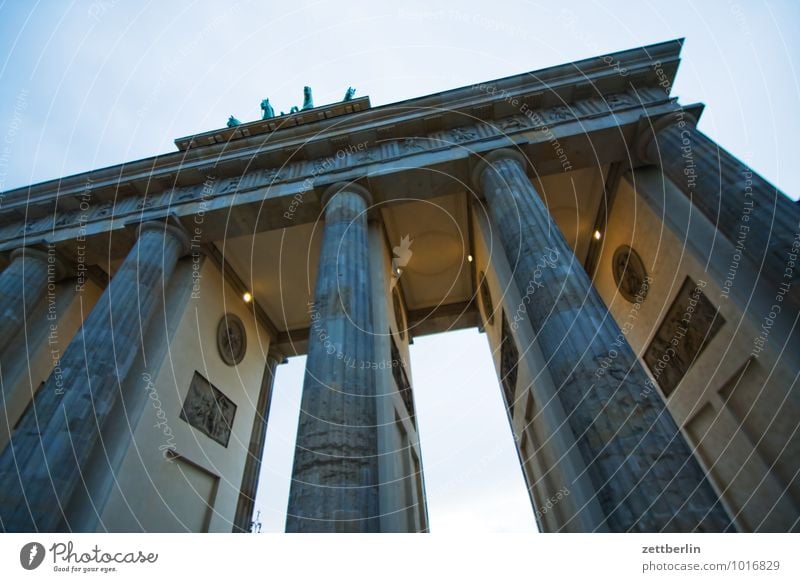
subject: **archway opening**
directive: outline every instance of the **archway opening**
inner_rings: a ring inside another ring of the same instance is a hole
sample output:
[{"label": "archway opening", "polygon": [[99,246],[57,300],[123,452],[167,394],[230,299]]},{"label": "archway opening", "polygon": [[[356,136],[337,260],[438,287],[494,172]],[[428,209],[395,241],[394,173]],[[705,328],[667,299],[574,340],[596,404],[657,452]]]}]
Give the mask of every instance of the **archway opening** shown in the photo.
[{"label": "archway opening", "polygon": [[[410,350],[412,374],[430,528],[434,532],[533,532],[537,529],[486,337],[474,328],[415,338]],[[280,532],[284,530],[305,363],[305,356],[290,359],[288,363],[278,367],[255,507],[262,532]]]}]

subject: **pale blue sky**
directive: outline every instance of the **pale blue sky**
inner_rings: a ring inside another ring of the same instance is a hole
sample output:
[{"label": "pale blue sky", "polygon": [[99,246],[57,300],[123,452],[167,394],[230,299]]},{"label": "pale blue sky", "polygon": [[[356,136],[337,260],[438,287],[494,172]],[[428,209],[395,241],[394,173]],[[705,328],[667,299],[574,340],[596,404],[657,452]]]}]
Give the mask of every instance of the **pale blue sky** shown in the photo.
[{"label": "pale blue sky", "polygon": [[[800,3],[756,0],[551,2],[502,1],[482,2],[348,2],[344,0],[309,2],[134,2],[126,0],[78,0],[71,2],[0,2],[0,190],[174,150],[174,138],[223,126],[230,113],[245,121],[259,118],[259,100],[269,96],[277,111],[302,102],[302,85],[312,85],[316,104],[340,100],[349,84],[378,105],[676,37],[687,37],[674,92],[685,103],[702,100],[708,106],[699,127],[794,198],[800,193],[800,175],[796,170],[800,136],[800,95],[796,65],[800,51]],[[529,531],[533,524],[484,336],[472,331],[418,340],[411,353],[433,530]],[[280,368],[259,501],[265,529],[282,530],[302,371],[301,358]]]}]

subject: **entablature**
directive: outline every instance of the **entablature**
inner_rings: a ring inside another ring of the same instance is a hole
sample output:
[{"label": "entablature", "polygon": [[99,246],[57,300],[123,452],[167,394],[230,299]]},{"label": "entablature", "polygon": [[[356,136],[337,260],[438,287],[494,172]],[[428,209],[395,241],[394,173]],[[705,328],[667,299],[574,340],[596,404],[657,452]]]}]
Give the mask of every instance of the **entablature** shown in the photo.
[{"label": "entablature", "polygon": [[[589,59],[377,107],[369,107],[369,99],[365,97],[285,117],[283,124],[292,126],[278,128],[282,117],[259,121],[178,139],[179,151],[71,176],[5,192],[0,217],[0,226],[21,219],[36,218],[79,208],[83,198],[90,194],[93,202],[101,203],[160,192],[204,181],[207,175],[234,176],[252,170],[272,168],[333,155],[353,147],[372,148],[388,140],[420,137],[433,132],[451,130],[467,125],[510,117],[523,111],[567,107],[576,102],[602,99],[625,93],[637,95],[640,90],[654,89],[666,97],[678,66],[681,39]],[[340,108],[352,108],[349,114],[296,124],[291,119]],[[211,140],[214,145],[196,145]],[[276,130],[269,129],[274,121]]]}]

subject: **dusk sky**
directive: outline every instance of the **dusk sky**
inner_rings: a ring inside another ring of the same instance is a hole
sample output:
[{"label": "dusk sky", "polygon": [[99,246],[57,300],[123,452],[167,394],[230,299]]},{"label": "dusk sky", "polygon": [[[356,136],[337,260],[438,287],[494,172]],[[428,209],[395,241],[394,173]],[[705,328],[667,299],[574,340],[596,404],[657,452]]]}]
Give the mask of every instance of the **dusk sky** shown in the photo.
[{"label": "dusk sky", "polygon": [[[794,63],[800,61],[800,2],[715,1],[491,2],[425,2],[414,0],[395,3],[331,1],[134,2],[126,0],[69,1],[0,2],[0,141],[0,191],[175,150],[174,138],[223,127],[230,114],[245,122],[260,118],[259,101],[268,96],[277,112],[302,103],[303,85],[312,86],[316,105],[340,101],[349,85],[379,105],[643,45],[684,37],[683,61],[672,92],[685,104],[702,101],[707,106],[698,127],[796,200],[800,192],[797,158],[800,147],[800,86]],[[415,339],[411,360],[432,531],[532,531],[535,527],[485,336],[473,330]],[[305,358],[294,358],[278,372],[257,505],[265,531],[283,531]]]}]

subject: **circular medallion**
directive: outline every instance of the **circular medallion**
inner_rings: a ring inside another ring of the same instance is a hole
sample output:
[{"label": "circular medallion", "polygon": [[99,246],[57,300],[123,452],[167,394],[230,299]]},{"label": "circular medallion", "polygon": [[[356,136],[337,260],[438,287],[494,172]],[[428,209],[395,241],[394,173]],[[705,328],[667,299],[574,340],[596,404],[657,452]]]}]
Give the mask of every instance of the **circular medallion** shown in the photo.
[{"label": "circular medallion", "polygon": [[246,333],[244,325],[241,319],[234,314],[226,313],[221,319],[218,325],[217,332],[217,345],[220,356],[227,365],[232,366],[236,365],[242,361],[245,355],[246,349]]},{"label": "circular medallion", "polygon": [[621,245],[614,253],[612,261],[612,270],[614,279],[621,295],[631,303],[641,303],[646,297],[649,287],[647,283],[647,274],[643,263],[637,252],[627,245]]}]

